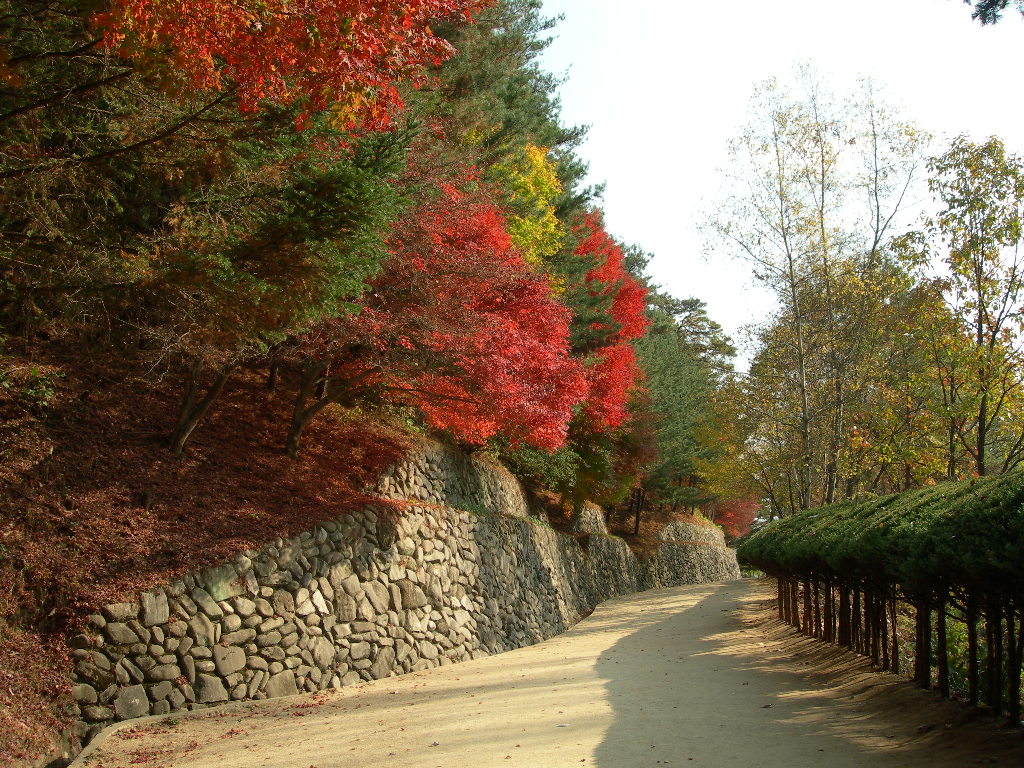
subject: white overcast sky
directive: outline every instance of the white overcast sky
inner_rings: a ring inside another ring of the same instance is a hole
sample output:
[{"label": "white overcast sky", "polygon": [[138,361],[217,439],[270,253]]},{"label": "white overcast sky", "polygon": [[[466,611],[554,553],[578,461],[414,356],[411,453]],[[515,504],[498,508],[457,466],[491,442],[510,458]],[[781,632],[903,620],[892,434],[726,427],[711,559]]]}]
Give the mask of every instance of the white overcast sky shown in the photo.
[{"label": "white overcast sky", "polygon": [[590,124],[589,138],[578,153],[591,164],[591,182],[607,182],[604,207],[610,232],[655,254],[649,270],[666,291],[679,297],[697,296],[707,302],[711,316],[735,336],[743,324],[762,319],[773,309],[770,297],[752,286],[747,267],[738,262],[704,259],[696,222],[719,188],[727,141],[745,121],[748,101],[756,84],[773,75],[786,80],[800,62],[811,61],[839,92],[852,89],[859,75],[867,75],[883,86],[888,101],[900,107],[900,115],[943,140],[964,132],[976,138],[999,135],[1010,150],[1024,155],[1024,94],[1019,84],[1024,58],[1024,24],[1016,11],[1008,11],[1002,23],[984,28],[970,17],[970,7],[959,0],[679,0],[543,0],[546,16],[565,15],[542,62],[545,69],[569,77],[560,90],[565,124]]}]

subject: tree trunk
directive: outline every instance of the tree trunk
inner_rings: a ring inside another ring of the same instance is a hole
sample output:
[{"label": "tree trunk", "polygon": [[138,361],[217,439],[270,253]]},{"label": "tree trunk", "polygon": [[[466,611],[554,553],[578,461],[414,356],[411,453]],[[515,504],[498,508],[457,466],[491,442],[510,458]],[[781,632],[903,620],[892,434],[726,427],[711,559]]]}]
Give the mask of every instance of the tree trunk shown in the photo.
[{"label": "tree trunk", "polygon": [[1020,606],[1020,601],[1008,600],[1006,608],[1007,620],[1007,642],[1009,651],[1007,669],[1007,711],[1009,723],[1015,727],[1020,724],[1021,712],[1021,673],[1024,638],[1020,637],[1021,633],[1018,629],[1018,618]]},{"label": "tree trunk", "polygon": [[226,365],[218,374],[203,399],[196,403],[201,386],[201,382],[204,365],[202,361],[196,361],[190,369],[189,380],[186,386],[186,393],[179,411],[178,419],[170,440],[171,451],[177,456],[181,456],[187,441],[194,430],[208,413],[213,403],[220,395],[235,366],[234,364]]},{"label": "tree trunk", "polygon": [[813,580],[813,635],[820,640],[823,636],[821,607],[820,584],[819,580],[816,576]]},{"label": "tree trunk", "polygon": [[899,674],[900,670],[900,660],[899,637],[897,617],[897,601],[894,594],[890,599],[889,604],[889,608],[891,616],[892,638],[890,668],[893,673]]},{"label": "tree trunk", "polygon": [[845,584],[841,584],[839,591],[839,616],[838,639],[839,645],[852,649],[851,618],[851,606],[850,593],[848,588]]},{"label": "tree trunk", "polygon": [[813,620],[812,597],[812,593],[809,579],[802,579],[803,597],[802,626],[802,633],[808,636],[812,635],[812,628],[811,624]]},{"label": "tree trunk", "polygon": [[851,610],[851,650],[858,652],[862,652],[861,641],[861,623],[862,619],[861,610],[861,595],[859,587],[854,587],[853,592]]},{"label": "tree trunk", "polygon": [[986,615],[988,691],[988,703],[994,715],[998,716],[1002,713],[1003,693],[1002,665],[1003,661],[1003,641],[1002,612],[997,600],[993,600],[989,605]]},{"label": "tree trunk", "polygon": [[937,686],[941,695],[948,698],[950,693],[949,684],[949,660],[947,642],[946,611],[946,600],[945,595],[940,595],[937,600],[936,607],[936,622]]},{"label": "tree trunk", "polygon": [[915,679],[921,688],[929,689],[931,685],[931,613],[930,600],[928,596],[921,596],[916,605],[916,642]]},{"label": "tree trunk", "polygon": [[969,594],[966,599],[965,614],[965,620],[967,625],[968,641],[968,693],[970,706],[977,706],[979,702],[979,675],[978,652],[978,610],[976,597]]},{"label": "tree trunk", "polygon": [[325,397],[315,399],[315,392],[319,388],[323,374],[326,369],[326,363],[308,363],[303,368],[298,391],[294,404],[291,422],[286,441],[286,452],[289,457],[295,459],[298,455],[302,433],[305,427],[314,416],[327,405],[328,401]]}]

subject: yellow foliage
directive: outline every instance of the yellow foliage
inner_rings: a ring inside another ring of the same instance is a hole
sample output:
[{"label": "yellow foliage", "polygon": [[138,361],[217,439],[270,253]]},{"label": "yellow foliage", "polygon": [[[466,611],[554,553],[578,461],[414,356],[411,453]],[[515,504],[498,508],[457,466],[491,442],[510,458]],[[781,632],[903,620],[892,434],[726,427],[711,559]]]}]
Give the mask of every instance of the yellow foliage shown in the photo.
[{"label": "yellow foliage", "polygon": [[515,245],[519,248],[527,262],[537,268],[542,268],[545,261],[559,251],[564,239],[564,233],[555,213],[553,201],[563,191],[546,148],[528,144],[515,156],[503,163],[494,164],[489,174],[504,193],[512,213],[509,225],[509,233]]}]

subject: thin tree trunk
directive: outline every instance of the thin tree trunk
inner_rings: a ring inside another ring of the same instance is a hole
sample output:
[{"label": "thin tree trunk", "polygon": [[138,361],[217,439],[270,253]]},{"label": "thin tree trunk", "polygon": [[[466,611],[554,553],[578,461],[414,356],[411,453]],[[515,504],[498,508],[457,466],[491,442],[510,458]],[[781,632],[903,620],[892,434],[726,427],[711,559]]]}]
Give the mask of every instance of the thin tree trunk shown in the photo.
[{"label": "thin tree trunk", "polygon": [[1002,677],[1003,647],[1002,611],[998,601],[992,601],[986,615],[989,641],[989,662],[988,666],[989,676],[989,704],[996,717],[1002,713],[1003,703],[1003,681]]},{"label": "thin tree trunk", "polygon": [[915,678],[921,688],[929,689],[931,685],[931,610],[929,597],[926,595],[921,597],[916,605],[917,612],[916,621],[916,639]]},{"label": "thin tree trunk", "polygon": [[213,403],[220,395],[231,373],[236,366],[232,364],[225,366],[218,374],[204,397],[197,403],[198,394],[201,388],[201,382],[204,365],[201,361],[196,361],[191,368],[185,396],[179,414],[175,429],[171,436],[170,444],[172,452],[177,456],[181,456],[187,441],[192,433],[209,411]]},{"label": "thin tree trunk", "polygon": [[841,584],[839,592],[839,617],[838,640],[839,645],[852,649],[851,618],[851,604],[849,588],[845,584]]},{"label": "thin tree trunk", "polygon": [[803,603],[802,630],[803,634],[808,636],[812,635],[812,630],[811,623],[813,619],[812,598],[812,593],[809,580],[805,578],[802,582],[803,592]]},{"label": "thin tree trunk", "polygon": [[899,674],[900,670],[900,662],[899,635],[897,617],[897,601],[894,594],[890,599],[889,604],[889,608],[891,616],[892,636],[891,655],[890,668],[893,673]]},{"label": "thin tree trunk", "polygon": [[937,686],[941,695],[948,698],[950,693],[949,682],[949,660],[947,642],[946,609],[946,600],[945,595],[940,595],[937,600],[936,609],[936,622]]},{"label": "thin tree trunk", "polygon": [[315,393],[319,385],[323,373],[326,369],[326,363],[307,363],[303,368],[298,391],[294,405],[290,427],[286,440],[286,450],[288,457],[297,458],[302,433],[305,427],[309,422],[328,402],[323,398],[315,399]]},{"label": "thin tree trunk", "polygon": [[1008,681],[1007,688],[1007,713],[1010,724],[1016,726],[1020,723],[1021,713],[1021,679],[1022,657],[1024,638],[1020,637],[1021,633],[1018,629],[1018,618],[1020,601],[1008,600],[1006,608],[1007,618],[1007,643],[1009,647],[1007,670]]},{"label": "thin tree trunk", "polygon": [[861,595],[859,587],[854,587],[852,599],[851,612],[852,619],[851,626],[851,650],[858,652],[862,652],[861,643]]},{"label": "thin tree trunk", "polygon": [[965,602],[965,620],[967,625],[968,641],[968,688],[969,704],[976,707],[979,703],[979,675],[978,652],[978,614],[977,599],[970,593]]},{"label": "thin tree trunk", "polygon": [[821,604],[820,585],[818,578],[814,578],[813,583],[813,635],[819,639],[823,638]]}]

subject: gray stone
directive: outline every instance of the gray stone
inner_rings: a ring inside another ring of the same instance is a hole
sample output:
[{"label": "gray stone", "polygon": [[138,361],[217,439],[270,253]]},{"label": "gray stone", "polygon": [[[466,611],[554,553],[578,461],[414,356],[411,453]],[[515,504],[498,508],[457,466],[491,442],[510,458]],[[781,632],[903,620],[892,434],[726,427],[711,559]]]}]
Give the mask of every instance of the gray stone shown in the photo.
[{"label": "gray stone", "polygon": [[[205,582],[208,594],[216,601],[223,601],[241,595],[245,592],[244,580],[240,578],[237,572],[232,566],[226,565],[208,569],[205,573]],[[204,610],[200,601],[196,600],[197,604]]]},{"label": "gray stone", "polygon": [[[112,708],[103,706],[93,705],[82,707],[82,718],[86,721],[92,723],[107,721],[114,717],[114,712]],[[147,711],[148,709],[148,699],[147,701]]]},{"label": "gray stone", "polygon": [[255,640],[257,646],[262,648],[279,645],[283,635],[276,631],[271,631],[264,634],[258,635]]},{"label": "gray stone", "polygon": [[225,616],[221,623],[223,632],[228,633],[238,630],[242,625],[242,617],[233,614]]},{"label": "gray stone", "polygon": [[420,608],[428,605],[428,599],[420,587],[406,578],[397,582],[397,586],[401,594],[401,604],[404,609]]},{"label": "gray stone", "polygon": [[158,701],[169,698],[175,689],[170,681],[163,681],[149,688],[148,694],[153,701]]},{"label": "gray stone", "polygon": [[152,682],[158,682],[176,679],[182,675],[181,669],[175,664],[163,664],[154,667],[146,672],[146,679]]},{"label": "gray stone", "polygon": [[224,646],[218,645],[213,648],[213,659],[218,673],[223,676],[234,673],[244,668],[246,664],[246,657],[244,652],[240,647],[234,646]]},{"label": "gray stone", "polygon": [[131,645],[139,642],[139,637],[126,624],[118,622],[112,622],[107,624],[104,630],[108,640],[115,645]]},{"label": "gray stone", "polygon": [[175,613],[186,620],[197,614],[199,609],[190,597],[185,594],[180,594],[175,601]]},{"label": "gray stone", "polygon": [[247,694],[249,698],[252,698],[260,689],[263,683],[268,677],[265,671],[261,670],[257,670],[247,685]]},{"label": "gray stone", "polygon": [[130,719],[144,716],[149,714],[150,704],[145,687],[141,685],[134,685],[121,690],[114,700],[114,711],[120,720]]},{"label": "gray stone", "polygon": [[237,614],[244,619],[253,615],[256,611],[256,603],[248,598],[242,597],[237,597],[231,602]]},{"label": "gray stone", "polygon": [[285,623],[285,619],[281,617],[273,617],[265,620],[260,623],[259,630],[262,633],[268,632],[282,627]]},{"label": "gray stone", "polygon": [[345,593],[338,593],[335,598],[335,614],[338,620],[344,622],[351,622],[357,617],[355,600],[349,595]]},{"label": "gray stone", "polygon": [[103,613],[108,621],[119,622],[123,622],[138,616],[139,605],[128,603],[118,603],[104,606],[102,609]]},{"label": "gray stone", "polygon": [[417,648],[420,656],[425,659],[433,660],[437,659],[439,655],[437,647],[429,641],[424,640],[419,642]]},{"label": "gray stone", "polygon": [[350,649],[350,658],[354,660],[364,659],[369,657],[371,648],[369,643],[365,642],[359,642],[351,644]]},{"label": "gray stone", "polygon": [[211,619],[218,620],[224,616],[224,612],[207,591],[201,588],[197,588],[191,591],[192,599],[201,611]]},{"label": "gray stone", "polygon": [[188,623],[189,630],[197,645],[202,646],[207,646],[212,645],[215,641],[215,632],[213,624],[207,616],[201,613],[192,618]]},{"label": "gray stone", "polygon": [[169,607],[166,594],[162,591],[142,592],[141,599],[142,624],[147,627],[152,627],[166,623],[169,617]]},{"label": "gray stone", "polygon": [[132,619],[127,622],[127,625],[131,630],[139,639],[144,644],[149,643],[152,637],[151,630],[145,627],[136,619]]},{"label": "gray stone", "polygon": [[268,698],[273,698],[298,694],[294,673],[289,670],[284,670],[271,676],[266,685],[265,692]]},{"label": "gray stone", "polygon": [[102,639],[95,636],[83,633],[79,633],[70,638],[67,645],[71,648],[80,649],[88,649],[97,644],[97,640],[102,643]]},{"label": "gray stone", "polygon": [[276,645],[274,645],[261,649],[260,655],[269,660],[283,661],[286,656],[285,650]]},{"label": "gray stone", "polygon": [[181,660],[181,666],[183,667],[185,676],[190,683],[194,683],[196,678],[195,658],[188,656],[184,656]]},{"label": "gray stone", "polygon": [[396,657],[394,649],[390,647],[382,647],[379,652],[370,669],[370,676],[374,679],[381,679],[387,677],[393,669]]},{"label": "gray stone", "polygon": [[75,665],[75,671],[79,678],[93,684],[98,690],[107,687],[114,680],[114,676],[109,668],[104,668],[89,661],[82,661]]},{"label": "gray stone", "polygon": [[91,686],[87,684],[78,684],[72,686],[71,691],[73,697],[76,702],[81,705],[86,705],[95,704],[98,700],[97,695],[97,691]]},{"label": "gray stone", "polygon": [[335,646],[329,641],[322,637],[314,638],[312,646],[311,653],[314,663],[320,670],[326,670],[330,667],[334,660],[336,652]]},{"label": "gray stone", "polygon": [[169,702],[165,700],[161,700],[153,703],[151,711],[154,716],[168,715],[171,710],[171,706]]},{"label": "gray stone", "polygon": [[314,606],[318,613],[325,615],[331,613],[323,596],[318,590],[312,594],[311,599]]},{"label": "gray stone", "polygon": [[182,708],[185,703],[186,699],[185,695],[180,690],[174,689],[170,694],[167,701],[169,702],[172,710],[178,710]]},{"label": "gray stone", "polygon": [[375,609],[379,613],[384,613],[388,610],[390,597],[388,590],[384,585],[378,582],[368,582],[362,585],[367,597]]},{"label": "gray stone", "polygon": [[184,637],[188,629],[188,624],[182,621],[174,621],[167,625],[167,632],[171,637],[180,638]]},{"label": "gray stone", "polygon": [[143,683],[144,675],[142,670],[128,658],[124,658],[119,663],[125,670],[131,679],[138,683]]},{"label": "gray stone", "polygon": [[340,581],[340,585],[344,592],[353,598],[358,597],[362,594],[362,589],[358,577],[354,574],[351,573]]},{"label": "gray stone", "polygon": [[296,645],[298,641],[298,635],[296,632],[283,636],[279,644],[281,648],[286,650]]},{"label": "gray stone", "polygon": [[273,595],[270,601],[275,614],[281,616],[290,621],[294,617],[295,611],[295,602],[291,593],[284,590],[276,590]]},{"label": "gray stone", "polygon": [[257,637],[257,632],[253,629],[246,628],[223,634],[220,640],[221,643],[231,645],[243,645]]},{"label": "gray stone", "polygon": [[269,618],[274,615],[274,609],[269,601],[261,597],[254,601],[257,613],[261,616]]},{"label": "gray stone", "polygon": [[199,703],[209,703],[220,702],[229,700],[228,693],[220,679],[211,675],[205,674],[199,674],[194,687],[196,699]]},{"label": "gray stone", "polygon": [[376,613],[374,608],[370,601],[365,596],[359,603],[357,609],[357,616],[368,621],[372,621],[376,618]]}]

